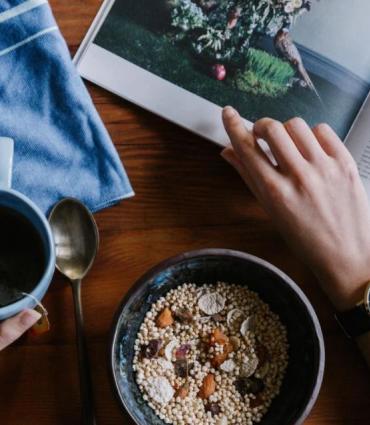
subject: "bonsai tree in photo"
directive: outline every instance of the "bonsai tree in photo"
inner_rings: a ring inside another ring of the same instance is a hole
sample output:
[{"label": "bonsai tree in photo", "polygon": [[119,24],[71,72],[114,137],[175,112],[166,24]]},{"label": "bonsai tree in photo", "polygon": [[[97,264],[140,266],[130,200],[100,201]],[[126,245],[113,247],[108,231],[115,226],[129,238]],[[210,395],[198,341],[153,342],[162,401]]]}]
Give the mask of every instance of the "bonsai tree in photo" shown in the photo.
[{"label": "bonsai tree in photo", "polygon": [[[200,60],[209,65],[212,75],[218,80],[224,80],[231,70],[233,84],[241,90],[269,96],[275,96],[288,90],[290,82],[298,69],[294,69],[297,58],[284,57],[283,60],[255,48],[254,43],[259,35],[266,35],[275,38],[284,27],[286,33],[298,17],[311,9],[312,0],[169,0],[171,7],[171,26],[175,31],[175,41],[186,43]],[[277,49],[280,54],[284,56],[283,49]]]}]

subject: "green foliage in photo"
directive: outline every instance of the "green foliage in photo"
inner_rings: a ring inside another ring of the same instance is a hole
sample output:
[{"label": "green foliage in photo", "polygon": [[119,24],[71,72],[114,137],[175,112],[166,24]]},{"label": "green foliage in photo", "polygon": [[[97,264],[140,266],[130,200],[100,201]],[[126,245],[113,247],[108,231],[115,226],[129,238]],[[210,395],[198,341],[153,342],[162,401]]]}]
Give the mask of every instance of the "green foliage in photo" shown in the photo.
[{"label": "green foliage in photo", "polygon": [[290,64],[264,51],[251,48],[247,52],[246,63],[244,69],[236,71],[235,75],[231,80],[232,85],[239,90],[250,93],[254,95],[260,95],[268,97],[277,97],[286,94],[291,85],[292,80],[295,74],[294,70]]}]

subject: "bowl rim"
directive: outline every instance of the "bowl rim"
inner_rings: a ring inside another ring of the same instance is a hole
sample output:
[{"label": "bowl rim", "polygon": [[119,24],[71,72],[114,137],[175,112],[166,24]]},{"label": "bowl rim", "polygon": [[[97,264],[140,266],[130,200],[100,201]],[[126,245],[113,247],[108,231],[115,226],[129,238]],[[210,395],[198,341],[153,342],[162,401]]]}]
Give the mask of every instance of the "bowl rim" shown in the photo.
[{"label": "bowl rim", "polygon": [[119,333],[118,324],[123,309],[128,301],[138,288],[146,282],[164,269],[186,260],[202,257],[228,257],[246,260],[259,265],[267,269],[282,278],[304,304],[312,321],[314,331],[317,338],[317,346],[318,350],[316,379],[311,391],[311,395],[306,405],[298,411],[297,417],[289,425],[301,425],[309,415],[319,395],[323,380],[325,365],[325,348],[323,335],[320,323],[313,307],[310,301],[298,285],[283,271],[269,262],[257,256],[244,252],[236,250],[220,248],[206,248],[204,249],[187,251],[163,260],[152,267],[137,279],[124,296],[119,305],[113,317],[111,328],[109,349],[108,353],[109,359],[109,370],[110,380],[112,381],[115,395],[121,407],[131,418],[137,425],[141,425],[128,408],[125,400],[120,391],[115,372],[114,360],[115,356],[115,349]]}]

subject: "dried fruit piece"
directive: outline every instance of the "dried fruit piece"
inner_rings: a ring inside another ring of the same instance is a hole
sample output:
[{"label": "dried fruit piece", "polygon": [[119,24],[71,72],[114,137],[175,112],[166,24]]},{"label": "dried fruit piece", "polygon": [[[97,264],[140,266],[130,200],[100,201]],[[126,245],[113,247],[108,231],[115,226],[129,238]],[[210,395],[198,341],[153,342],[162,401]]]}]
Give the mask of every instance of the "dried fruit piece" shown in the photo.
[{"label": "dried fruit piece", "polygon": [[234,370],[236,366],[235,362],[231,359],[225,361],[220,365],[220,369],[224,371],[229,373],[233,371]]},{"label": "dried fruit piece", "polygon": [[257,394],[264,390],[264,384],[262,380],[255,377],[244,378],[242,377],[237,379],[234,383],[235,386],[240,395],[243,397],[247,394]]},{"label": "dried fruit piece", "polygon": [[220,314],[214,314],[216,315],[212,315],[211,318],[213,321],[217,323],[218,322],[223,322],[225,320],[224,316],[223,316]]},{"label": "dried fruit piece", "polygon": [[214,368],[218,368],[219,367],[226,361],[228,356],[233,350],[233,346],[229,343],[227,343],[223,348],[223,352],[215,355],[211,360],[211,364]]},{"label": "dried fruit piece", "polygon": [[169,402],[173,398],[175,391],[169,382],[166,377],[152,377],[154,378],[149,378],[146,385],[146,389],[149,397],[156,402],[161,404],[165,404]]},{"label": "dried fruit piece", "polygon": [[257,394],[254,398],[250,398],[250,407],[253,408],[261,406],[264,402],[264,401],[261,395],[259,394]]},{"label": "dried fruit piece", "polygon": [[187,355],[190,351],[191,349],[191,345],[187,343],[186,344],[182,344],[179,348],[176,349],[175,354],[176,359],[185,359]]},{"label": "dried fruit piece", "polygon": [[214,293],[209,293],[201,296],[198,302],[198,305],[200,309],[201,310],[206,314],[211,316],[221,312],[224,309],[225,305],[225,298],[216,292],[212,292]]},{"label": "dried fruit piece", "polygon": [[179,309],[174,312],[174,316],[175,320],[177,320],[182,323],[191,323],[193,320],[193,316],[190,310],[186,309]]},{"label": "dried fruit piece", "polygon": [[162,340],[158,339],[151,339],[148,344],[141,347],[141,358],[146,358],[151,359],[157,356],[162,345]]},{"label": "dried fruit piece", "polygon": [[228,343],[229,342],[229,338],[225,335],[223,333],[220,329],[217,328],[213,330],[210,336],[210,345],[216,345],[214,344],[224,345]]},{"label": "dried fruit piece", "polygon": [[156,325],[160,328],[164,328],[169,326],[173,324],[174,321],[171,310],[167,307],[165,308],[164,308],[158,316],[156,320]]},{"label": "dried fruit piece", "polygon": [[242,364],[240,370],[240,375],[247,378],[251,376],[256,372],[259,362],[257,358],[255,357],[254,357],[249,360],[249,361]]},{"label": "dried fruit piece", "polygon": [[243,312],[239,309],[235,308],[235,309],[230,310],[227,315],[227,324],[230,328],[233,325],[234,321],[235,321],[239,319],[243,316]]},{"label": "dried fruit piece", "polygon": [[217,415],[221,412],[221,408],[218,403],[212,402],[206,404],[205,409],[206,411],[211,413],[213,417]]},{"label": "dried fruit piece", "polygon": [[203,399],[207,399],[215,392],[216,388],[216,383],[214,375],[210,373],[211,374],[206,375],[202,383],[201,387],[197,396]]},{"label": "dried fruit piece", "polygon": [[268,350],[263,344],[258,341],[256,343],[255,352],[257,356],[259,361],[260,367],[263,367],[270,357]]},{"label": "dried fruit piece", "polygon": [[240,332],[243,337],[247,336],[247,332],[254,332],[255,328],[255,320],[253,316],[249,316],[246,320],[243,321],[240,328]]},{"label": "dried fruit piece", "polygon": [[185,359],[178,359],[174,364],[175,371],[176,375],[182,378],[186,378],[187,377],[189,372],[189,368],[188,361]]},{"label": "dried fruit piece", "polygon": [[171,361],[172,359],[172,355],[174,348],[178,345],[178,341],[176,340],[171,340],[166,346],[165,351],[164,349],[164,354],[167,360]]},{"label": "dried fruit piece", "polygon": [[188,396],[190,388],[189,383],[185,383],[179,388],[177,390],[175,394],[175,397],[178,397],[182,399],[186,398]]}]

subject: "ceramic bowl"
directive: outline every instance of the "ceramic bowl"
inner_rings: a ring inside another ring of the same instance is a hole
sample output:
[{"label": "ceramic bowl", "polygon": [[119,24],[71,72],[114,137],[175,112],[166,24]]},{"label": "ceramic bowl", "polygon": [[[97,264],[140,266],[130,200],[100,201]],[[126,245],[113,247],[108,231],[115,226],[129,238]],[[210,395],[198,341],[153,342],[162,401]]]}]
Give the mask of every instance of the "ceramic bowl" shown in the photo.
[{"label": "ceramic bowl", "polygon": [[280,318],[287,329],[290,347],[289,352],[289,363],[280,393],[273,401],[267,413],[261,421],[261,425],[295,425],[303,423],[313,406],[319,393],[324,371],[325,353],[321,328],[316,315],[309,301],[296,284],[280,270],[263,260],[245,253],[218,249],[210,249],[186,253],[165,261],[152,269],[137,281],[125,297],[116,314],[113,327],[110,357],[110,363],[114,386],[120,403],[138,425],[164,425],[164,423],[144,401],[135,380],[132,364],[134,352],[134,342],[140,326],[152,303],[172,289],[185,282],[200,284],[221,281],[245,285],[260,296]]}]

